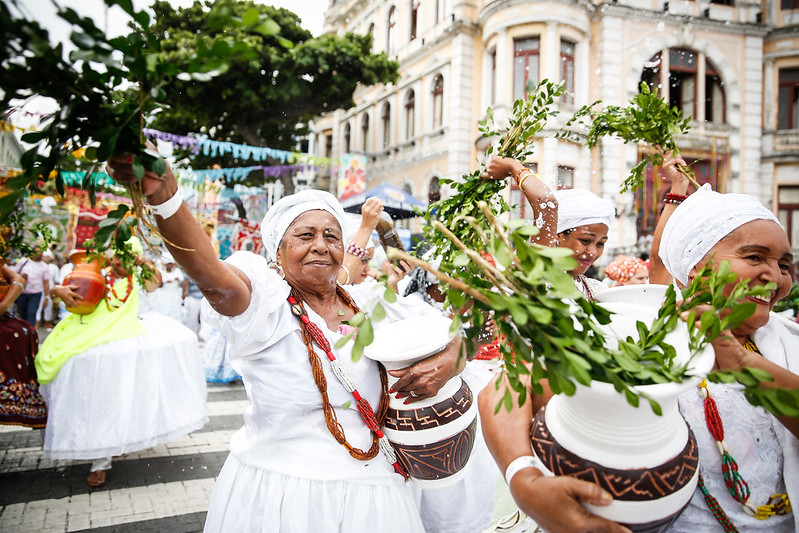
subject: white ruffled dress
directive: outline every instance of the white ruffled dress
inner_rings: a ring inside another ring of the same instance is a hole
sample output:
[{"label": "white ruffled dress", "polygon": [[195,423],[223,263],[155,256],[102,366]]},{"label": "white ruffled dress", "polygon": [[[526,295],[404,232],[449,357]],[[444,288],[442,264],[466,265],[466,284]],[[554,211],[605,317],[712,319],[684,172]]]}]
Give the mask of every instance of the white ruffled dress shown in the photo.
[{"label": "white ruffled dress", "polygon": [[[321,396],[313,378],[298,319],[292,314],[287,300],[290,288],[262,257],[248,252],[237,252],[226,260],[247,274],[252,286],[251,303],[245,312],[235,317],[222,317],[203,302],[209,323],[220,328],[231,344],[231,365],[242,377],[250,404],[244,413],[244,426],[232,437],[230,454],[218,478],[212,496],[205,526],[205,532],[229,532],[354,533],[358,532],[409,533],[424,531],[411,487],[392,468],[381,453],[369,461],[357,461],[330,435],[323,413]],[[328,359],[314,343],[325,372],[329,398],[350,445],[365,450],[371,446],[371,435],[353,404],[354,400],[332,373]],[[335,350],[337,358],[353,377],[360,393],[376,409],[380,399],[381,387],[377,364],[366,358],[353,362],[349,345]],[[386,305],[387,320],[376,323],[375,327],[403,318],[437,314],[433,307],[399,297],[397,303]],[[346,289],[362,310],[378,295],[373,286],[355,286]],[[306,307],[310,319],[317,324],[334,347],[341,336],[329,330],[321,317]]]},{"label": "white ruffled dress", "polygon": [[54,380],[40,387],[48,407],[48,417],[44,438],[44,456],[53,459],[90,460],[120,455],[145,449],[201,429],[208,420],[206,413],[206,387],[196,334],[179,322],[156,312],[145,312],[139,317],[146,332],[138,336],[96,345],[66,361]]}]

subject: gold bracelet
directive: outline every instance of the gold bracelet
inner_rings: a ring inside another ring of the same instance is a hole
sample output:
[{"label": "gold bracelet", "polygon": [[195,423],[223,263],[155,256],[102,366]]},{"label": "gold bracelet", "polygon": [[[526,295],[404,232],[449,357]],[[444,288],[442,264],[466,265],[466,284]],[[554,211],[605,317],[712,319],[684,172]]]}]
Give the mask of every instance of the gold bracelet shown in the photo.
[{"label": "gold bracelet", "polygon": [[535,176],[537,179],[538,177],[539,176],[531,171],[523,175],[518,182],[518,186],[521,191],[523,183],[529,176]]}]

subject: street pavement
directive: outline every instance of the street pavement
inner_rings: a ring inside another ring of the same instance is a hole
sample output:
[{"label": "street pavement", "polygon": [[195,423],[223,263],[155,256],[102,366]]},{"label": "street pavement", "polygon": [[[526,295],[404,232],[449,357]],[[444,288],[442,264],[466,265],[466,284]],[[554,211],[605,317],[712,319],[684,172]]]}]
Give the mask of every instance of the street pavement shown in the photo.
[{"label": "street pavement", "polygon": [[208,423],[199,431],[149,449],[115,458],[104,487],[92,489],[85,483],[91,461],[56,461],[45,459],[42,454],[43,429],[31,429],[11,426],[0,426],[0,531],[5,532],[155,532],[186,533],[202,531],[211,492],[216,478],[228,454],[230,438],[243,424],[242,415],[247,405],[246,395],[242,385],[208,384]]}]

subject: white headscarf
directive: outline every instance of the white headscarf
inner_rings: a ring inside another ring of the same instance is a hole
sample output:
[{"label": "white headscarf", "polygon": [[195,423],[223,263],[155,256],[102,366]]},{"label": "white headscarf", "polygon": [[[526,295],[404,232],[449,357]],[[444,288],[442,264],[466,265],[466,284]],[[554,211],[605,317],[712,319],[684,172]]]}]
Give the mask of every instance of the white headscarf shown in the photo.
[{"label": "white headscarf", "polygon": [[554,191],[558,204],[558,220],[557,233],[585,225],[600,223],[609,227],[611,222],[615,215],[615,210],[611,201],[600,197],[586,189],[563,189]]},{"label": "white headscarf", "polygon": [[663,232],[659,249],[659,255],[667,271],[683,285],[687,285],[690,271],[712,250],[715,245],[734,230],[749,222],[761,219],[770,220],[780,224],[776,216],[756,199],[748,195],[731,193],[725,194],[712,191],[709,185],[705,184],[699,190],[692,194],[677,207],[667,222]]},{"label": "white headscarf", "polygon": [[316,210],[322,210],[331,214],[337,221],[343,233],[346,224],[345,214],[339,202],[334,195],[324,191],[308,189],[282,198],[269,209],[261,224],[262,239],[270,260],[276,260],[277,249],[287,229],[296,218],[307,211]]}]

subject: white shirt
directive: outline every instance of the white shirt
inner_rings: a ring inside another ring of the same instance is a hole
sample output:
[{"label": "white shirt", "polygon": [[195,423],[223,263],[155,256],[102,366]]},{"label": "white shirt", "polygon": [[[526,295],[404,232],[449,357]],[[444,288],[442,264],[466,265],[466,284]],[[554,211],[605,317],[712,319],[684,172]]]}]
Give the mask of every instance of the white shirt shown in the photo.
[{"label": "white shirt", "polygon": [[27,283],[23,294],[31,294],[42,293],[44,290],[44,281],[52,282],[49,265],[42,261],[35,261],[27,259],[21,259],[15,266],[16,271],[21,274],[27,274]]},{"label": "white shirt", "polygon": [[[302,340],[300,322],[291,312],[287,299],[290,288],[262,257],[248,252],[237,252],[225,261],[244,271],[252,284],[252,296],[248,310],[236,317],[225,317],[212,310],[205,299],[203,305],[209,324],[219,327],[231,344],[230,358],[232,367],[242,376],[250,404],[244,414],[245,425],[231,439],[231,453],[246,465],[292,476],[321,480],[346,480],[377,484],[404,483],[381,453],[369,461],[355,460],[333,437],[327,427],[322,409],[321,395],[313,378],[306,347]],[[331,371],[329,360],[315,342],[314,347],[325,371],[329,400],[350,444],[362,450],[370,449],[372,436],[354,406],[355,401]],[[380,400],[381,386],[376,363],[364,357],[355,363],[351,357],[351,343],[338,350],[334,346],[342,336],[328,329],[323,319],[306,306],[309,317],[324,333],[333,348],[339,362],[349,371],[360,393],[376,411]],[[437,316],[437,311],[423,303],[399,297],[397,303],[385,305],[388,319],[374,324],[376,330],[383,324],[403,318],[424,315]],[[345,287],[358,306],[363,309],[377,294],[372,283]]]}]

